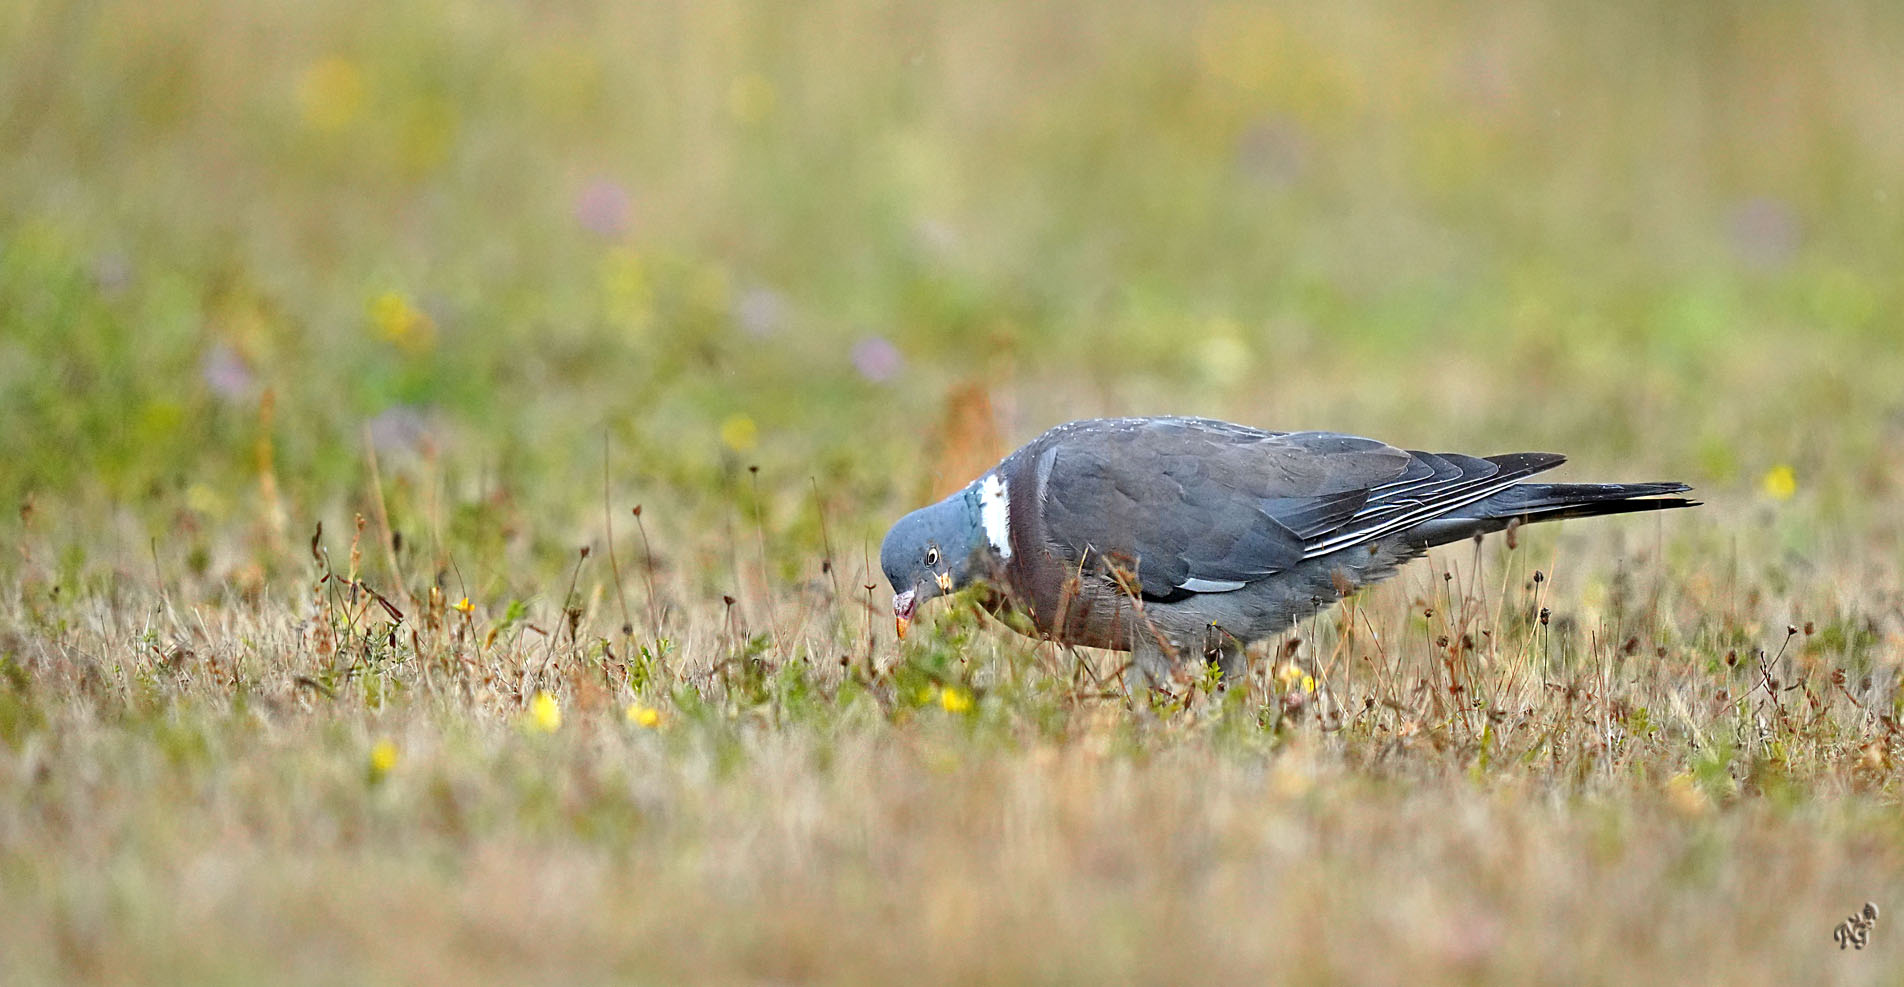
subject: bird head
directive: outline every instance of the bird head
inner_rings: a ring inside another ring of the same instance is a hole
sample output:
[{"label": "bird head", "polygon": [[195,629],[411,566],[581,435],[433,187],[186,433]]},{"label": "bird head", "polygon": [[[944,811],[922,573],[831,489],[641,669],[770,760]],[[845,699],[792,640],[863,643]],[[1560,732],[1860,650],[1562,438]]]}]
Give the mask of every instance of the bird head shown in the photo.
[{"label": "bird head", "polygon": [[968,489],[940,502],[911,512],[894,524],[882,542],[881,566],[894,592],[894,611],[898,636],[903,639],[916,608],[925,601],[966,587],[982,573],[981,555],[986,546],[976,495]]}]

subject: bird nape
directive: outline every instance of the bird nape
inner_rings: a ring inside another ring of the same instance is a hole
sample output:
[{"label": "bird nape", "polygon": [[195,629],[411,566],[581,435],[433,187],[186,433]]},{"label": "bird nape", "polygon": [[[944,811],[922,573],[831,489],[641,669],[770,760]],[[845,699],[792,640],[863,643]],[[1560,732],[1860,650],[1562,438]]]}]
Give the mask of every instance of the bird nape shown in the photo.
[{"label": "bird nape", "polygon": [[978,582],[989,584],[1043,636],[1061,643],[1131,651],[1135,667],[1150,685],[1163,685],[1192,659],[1215,661],[1229,677],[1241,672],[1245,645],[1274,634],[1358,588],[1385,578],[1429,548],[1524,523],[1695,506],[1684,483],[1533,483],[1527,479],[1565,461],[1555,453],[1517,453],[1484,457],[1405,450],[1371,439],[1329,432],[1271,432],[1206,418],[1158,417],[1082,420],[1054,427],[1014,452],[967,487],[938,503],[913,511],[895,523],[882,544],[881,565],[893,589],[897,632],[902,639],[919,604]]}]

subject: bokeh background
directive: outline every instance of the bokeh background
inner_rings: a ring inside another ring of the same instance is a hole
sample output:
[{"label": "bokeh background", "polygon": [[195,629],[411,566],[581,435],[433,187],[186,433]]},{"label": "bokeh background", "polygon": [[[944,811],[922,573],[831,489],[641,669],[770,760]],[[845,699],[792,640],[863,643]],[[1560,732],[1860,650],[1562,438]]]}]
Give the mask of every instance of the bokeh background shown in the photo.
[{"label": "bokeh background", "polygon": [[[888,518],[1054,422],[1096,414],[1177,412],[1370,433],[1415,447],[1568,450],[1580,476],[1685,478],[1713,497],[1798,494],[1834,511],[1896,495],[1904,400],[1897,386],[1904,287],[1904,11],[1885,3],[1206,4],[520,3],[28,3],[0,13],[0,492],[51,524],[119,535],[140,557],[158,532],[206,532],[196,563],[260,579],[322,520],[364,508],[368,449],[394,478],[398,527],[429,498],[402,485],[420,459],[440,478],[437,509],[469,535],[506,527],[524,552],[568,551],[598,505],[606,443],[616,494],[668,505],[680,522],[705,524],[744,464],[789,539],[816,536],[797,516],[817,483],[850,538],[875,539]],[[511,558],[501,543],[483,560],[502,582]]]},{"label": "bokeh background", "polygon": [[[1425,982],[1900,982],[1904,964],[1904,131],[1904,5],[1890,0],[1194,3],[643,0],[8,0],[0,10],[0,971],[6,982]],[[1272,643],[1229,691],[1134,697],[1116,687],[1117,655],[1068,653],[991,627],[964,601],[939,605],[897,646],[872,557],[887,523],[1058,421],[1124,412],[1206,414],[1279,429],[1337,428],[1428,450],[1567,452],[1563,480],[1688,480],[1704,508],[1552,526],[1443,552]],[[1885,910],[1867,951],[1839,951],[1829,930],[1867,899]]]}]

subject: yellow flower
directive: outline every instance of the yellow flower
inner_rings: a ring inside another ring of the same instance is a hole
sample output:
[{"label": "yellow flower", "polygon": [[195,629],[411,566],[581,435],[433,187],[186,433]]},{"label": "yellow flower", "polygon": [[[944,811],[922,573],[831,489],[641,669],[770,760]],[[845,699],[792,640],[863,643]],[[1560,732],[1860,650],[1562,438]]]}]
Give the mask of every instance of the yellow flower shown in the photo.
[{"label": "yellow flower", "polygon": [[744,414],[736,414],[727,418],[720,426],[720,436],[723,443],[734,452],[743,453],[754,448],[757,442],[757,426],[751,418]]},{"label": "yellow flower", "polygon": [[697,271],[688,287],[689,298],[700,308],[712,312],[726,313],[732,309],[731,285],[726,271],[720,267],[710,264]]},{"label": "yellow flower", "polygon": [[1216,6],[1204,14],[1193,34],[1200,66],[1205,72],[1239,89],[1250,91],[1262,90],[1277,81],[1278,68],[1289,59],[1289,31],[1275,14],[1267,10],[1238,4]]},{"label": "yellow flower", "polygon": [[598,276],[605,312],[610,320],[630,332],[640,332],[648,327],[654,316],[654,291],[647,264],[639,252],[628,246],[616,246],[605,252],[600,263]]},{"label": "yellow flower", "polygon": [[538,691],[531,700],[528,713],[530,727],[538,732],[553,733],[559,729],[562,723],[562,713],[556,697],[545,691]]},{"label": "yellow flower", "polygon": [[424,175],[437,169],[447,159],[455,138],[458,124],[454,111],[446,101],[439,99],[426,99],[413,102],[400,113],[401,126],[396,143],[401,162],[412,175]]},{"label": "yellow flower", "polygon": [[1269,781],[1273,791],[1284,798],[1295,799],[1307,794],[1314,786],[1314,765],[1304,760],[1300,763],[1297,755],[1285,754],[1276,758],[1271,768]]},{"label": "yellow flower", "polygon": [[380,780],[396,768],[399,758],[398,748],[391,739],[385,738],[377,741],[370,750],[368,768],[371,781]]},{"label": "yellow flower", "polygon": [[657,729],[663,724],[663,718],[660,710],[638,703],[634,703],[626,707],[625,714],[627,721],[644,729]]},{"label": "yellow flower", "polygon": [[1241,383],[1249,372],[1252,359],[1251,350],[1243,338],[1241,328],[1232,320],[1222,319],[1208,326],[1202,334],[1202,340],[1194,349],[1197,368],[1208,381],[1219,386],[1228,387]]},{"label": "yellow flower", "polygon": [[214,518],[223,516],[228,506],[224,497],[212,486],[202,483],[192,483],[186,491],[186,504],[194,511]]},{"label": "yellow flower", "polygon": [[738,122],[747,125],[758,124],[773,111],[777,103],[777,91],[771,82],[761,75],[751,73],[736,77],[730,84],[728,98],[730,115]]},{"label": "yellow flower", "polygon": [[966,713],[973,707],[973,697],[968,693],[962,690],[954,688],[945,688],[940,691],[939,700],[943,709],[950,713]]},{"label": "yellow flower", "polygon": [[296,99],[305,124],[313,130],[331,133],[343,129],[357,117],[365,100],[365,84],[362,70],[355,61],[333,55],[315,62],[304,71],[297,84]]},{"label": "yellow flower", "polygon": [[1674,810],[1687,817],[1696,817],[1706,814],[1712,807],[1712,803],[1690,774],[1682,772],[1669,779],[1664,787],[1668,803]]},{"label": "yellow flower", "polygon": [[1775,500],[1783,501],[1791,499],[1797,491],[1797,481],[1794,469],[1788,465],[1780,464],[1767,471],[1761,481],[1761,488],[1765,495]]},{"label": "yellow flower", "polygon": [[372,324],[382,338],[409,353],[425,353],[433,346],[435,329],[428,316],[416,307],[403,295],[395,291],[386,291],[372,299],[369,306],[369,314]]},{"label": "yellow flower", "polygon": [[1304,673],[1301,677],[1300,684],[1302,691],[1306,693],[1313,693],[1316,689],[1316,681],[1310,674]]},{"label": "yellow flower", "polygon": [[466,595],[452,605],[452,609],[467,615],[473,612],[473,605]]},{"label": "yellow flower", "polygon": [[1292,662],[1285,662],[1275,670],[1275,677],[1285,691],[1293,689],[1307,677],[1300,667]]}]

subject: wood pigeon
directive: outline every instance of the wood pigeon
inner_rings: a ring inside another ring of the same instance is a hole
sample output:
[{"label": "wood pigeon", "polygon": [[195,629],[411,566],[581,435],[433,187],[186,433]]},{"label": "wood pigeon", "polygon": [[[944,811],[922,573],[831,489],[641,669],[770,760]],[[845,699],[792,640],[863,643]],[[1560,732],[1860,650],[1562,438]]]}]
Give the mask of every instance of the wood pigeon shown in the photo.
[{"label": "wood pigeon", "polygon": [[1555,453],[1520,453],[1484,457],[1403,450],[1373,439],[1321,431],[1282,433],[1190,416],[1079,420],[1050,429],[941,502],[911,512],[894,524],[882,544],[881,565],[894,591],[894,610],[901,638],[920,603],[975,583],[987,583],[1029,616],[1038,633],[1060,643],[1132,651],[1136,667],[1152,685],[1166,683],[1184,658],[1215,659],[1230,676],[1241,672],[1243,645],[1275,634],[1361,586],[1383,579],[1430,548],[1528,522],[1693,506],[1684,483],[1554,484],[1522,482],[1565,461]]}]

